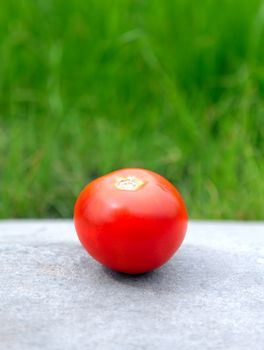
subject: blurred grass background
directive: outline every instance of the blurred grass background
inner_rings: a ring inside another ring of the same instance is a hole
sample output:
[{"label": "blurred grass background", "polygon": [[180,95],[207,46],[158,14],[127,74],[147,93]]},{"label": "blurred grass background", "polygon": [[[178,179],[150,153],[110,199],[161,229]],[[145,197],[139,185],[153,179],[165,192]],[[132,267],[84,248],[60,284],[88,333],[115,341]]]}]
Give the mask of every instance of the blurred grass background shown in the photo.
[{"label": "blurred grass background", "polygon": [[263,219],[264,199],[264,141],[264,2],[259,0],[224,0],[220,2],[205,0],[201,2],[194,0],[122,0],[33,0],[10,0],[0,2],[0,217],[71,217],[75,198],[87,182],[98,176],[122,167],[138,167],[149,168],[164,175],[176,185],[185,199],[191,218],[244,219]]}]

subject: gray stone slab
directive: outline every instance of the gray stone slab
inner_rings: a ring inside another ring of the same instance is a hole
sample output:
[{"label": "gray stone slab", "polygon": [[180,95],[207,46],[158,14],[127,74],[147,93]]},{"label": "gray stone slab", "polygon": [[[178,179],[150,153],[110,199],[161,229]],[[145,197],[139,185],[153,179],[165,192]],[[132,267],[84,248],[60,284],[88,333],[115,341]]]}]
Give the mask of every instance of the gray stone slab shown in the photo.
[{"label": "gray stone slab", "polygon": [[243,349],[264,350],[264,224],[248,223],[192,222],[189,226],[187,237],[181,249],[167,265],[151,273],[139,276],[130,276],[117,273],[104,268],[90,258],[79,244],[71,221],[1,221],[0,227],[0,350],[37,349],[62,350],[117,349],[182,349]]}]

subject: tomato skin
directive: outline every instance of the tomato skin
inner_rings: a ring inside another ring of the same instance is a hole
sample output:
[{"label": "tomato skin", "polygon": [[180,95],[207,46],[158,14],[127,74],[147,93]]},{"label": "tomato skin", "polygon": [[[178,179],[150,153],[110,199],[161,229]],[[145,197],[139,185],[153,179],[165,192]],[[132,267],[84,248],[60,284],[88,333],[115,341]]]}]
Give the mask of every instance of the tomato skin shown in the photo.
[{"label": "tomato skin", "polygon": [[[159,267],[169,260],[180,246],[185,236],[188,218],[184,202],[175,187],[163,177],[151,171],[143,169],[128,169],[116,170],[89,183],[80,194],[76,202],[74,210],[74,223],[80,241],[89,254],[99,262],[111,269],[126,273],[133,274],[145,273]],[[126,181],[133,187],[139,186],[135,190],[119,187]]]}]

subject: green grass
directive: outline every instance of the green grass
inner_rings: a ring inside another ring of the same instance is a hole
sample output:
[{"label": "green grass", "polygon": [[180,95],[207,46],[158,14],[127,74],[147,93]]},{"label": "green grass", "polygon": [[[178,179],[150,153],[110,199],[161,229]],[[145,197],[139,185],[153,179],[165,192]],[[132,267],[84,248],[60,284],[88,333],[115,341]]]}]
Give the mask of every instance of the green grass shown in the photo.
[{"label": "green grass", "polygon": [[258,0],[227,0],[217,1],[176,0],[129,0],[71,0],[8,0],[0,3],[0,217],[70,217],[76,197],[85,184],[93,178],[122,167],[140,167],[152,169],[167,177],[176,185],[184,197],[191,218],[226,219],[263,219],[264,197],[264,3]]}]

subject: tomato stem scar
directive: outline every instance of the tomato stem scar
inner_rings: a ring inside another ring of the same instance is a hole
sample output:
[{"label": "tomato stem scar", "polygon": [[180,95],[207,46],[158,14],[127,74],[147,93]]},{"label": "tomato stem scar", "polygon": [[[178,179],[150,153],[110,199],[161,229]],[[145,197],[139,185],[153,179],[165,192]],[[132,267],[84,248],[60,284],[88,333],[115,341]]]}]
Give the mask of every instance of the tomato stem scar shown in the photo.
[{"label": "tomato stem scar", "polygon": [[124,177],[118,177],[115,183],[115,187],[120,190],[133,191],[135,191],[145,184],[144,181],[134,176],[128,176]]}]

